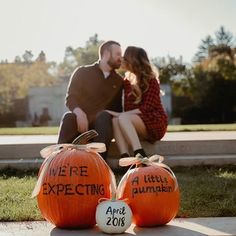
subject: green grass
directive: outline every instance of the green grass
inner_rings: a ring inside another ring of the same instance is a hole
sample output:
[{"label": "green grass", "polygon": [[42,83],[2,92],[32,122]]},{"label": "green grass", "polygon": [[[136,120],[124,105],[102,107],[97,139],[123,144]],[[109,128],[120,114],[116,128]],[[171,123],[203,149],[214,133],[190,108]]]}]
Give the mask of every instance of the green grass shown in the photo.
[{"label": "green grass", "polygon": [[0,128],[0,135],[54,135],[58,133],[58,131],[59,127],[55,126],[56,127],[30,127],[6,128]]},{"label": "green grass", "polygon": [[192,131],[236,131],[236,123],[232,124],[205,124],[187,125],[169,125],[168,127],[168,131],[171,132],[175,132]]},{"label": "green grass", "polygon": [[176,175],[180,186],[181,198],[181,207],[178,216],[181,217],[217,217],[236,216],[236,167],[234,164],[233,166],[217,167],[180,167],[175,170]]},{"label": "green grass", "polygon": [[32,190],[35,184],[36,180],[35,175],[29,174],[22,176],[13,176],[9,175],[1,174],[0,179],[0,187],[1,191],[0,196],[0,221],[24,221],[39,220],[43,220],[38,209],[36,199],[31,199],[30,196]]},{"label": "green grass", "polygon": [[[181,206],[177,217],[225,217],[236,216],[236,165],[231,165],[229,166],[220,167],[206,166],[184,167],[178,167],[172,168],[177,177],[180,188],[181,196]],[[0,221],[17,221],[38,220],[42,220],[37,204],[36,199],[31,199],[30,196],[36,182],[37,170],[33,172],[17,172],[13,170],[2,170],[0,173]],[[116,175],[119,180],[122,175]]]},{"label": "green grass", "polygon": [[[169,125],[168,128],[168,132],[173,132],[194,131],[236,131],[236,123],[234,124],[209,124],[189,125]],[[55,126],[56,127],[29,127],[9,128],[0,128],[0,135],[46,135],[44,134],[51,135],[56,135],[58,132],[59,127]]]}]

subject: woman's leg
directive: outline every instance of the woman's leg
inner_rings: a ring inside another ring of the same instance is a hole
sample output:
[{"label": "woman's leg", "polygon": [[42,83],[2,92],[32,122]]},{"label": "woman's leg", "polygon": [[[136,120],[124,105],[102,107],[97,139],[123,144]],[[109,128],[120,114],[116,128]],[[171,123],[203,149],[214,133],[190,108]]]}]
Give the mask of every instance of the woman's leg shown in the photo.
[{"label": "woman's leg", "polygon": [[115,116],[112,120],[113,127],[113,131],[114,137],[116,141],[116,143],[121,155],[125,156],[125,154],[129,155],[128,145],[127,141],[124,136],[122,132],[120,127],[118,118],[116,117]]},{"label": "woman's leg", "polygon": [[147,138],[147,131],[144,123],[140,117],[136,114],[132,114],[124,113],[118,117],[119,121],[119,124],[123,134],[129,142],[131,145],[135,155],[140,151],[143,153],[139,153],[145,156],[145,152],[143,152],[141,144],[139,138],[143,138],[143,139]]}]

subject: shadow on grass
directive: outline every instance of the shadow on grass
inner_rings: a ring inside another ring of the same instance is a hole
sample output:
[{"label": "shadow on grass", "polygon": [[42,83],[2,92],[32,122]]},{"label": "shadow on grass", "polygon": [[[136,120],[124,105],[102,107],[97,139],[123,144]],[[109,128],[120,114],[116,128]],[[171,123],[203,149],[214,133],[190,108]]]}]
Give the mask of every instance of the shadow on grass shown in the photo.
[{"label": "shadow on grass", "polygon": [[26,176],[30,176],[34,177],[38,175],[39,168],[38,170],[38,168],[32,169],[24,169],[26,170],[21,169],[7,168],[3,168],[5,169],[0,169],[0,176],[1,176],[5,179],[12,177],[17,177],[22,178]]}]

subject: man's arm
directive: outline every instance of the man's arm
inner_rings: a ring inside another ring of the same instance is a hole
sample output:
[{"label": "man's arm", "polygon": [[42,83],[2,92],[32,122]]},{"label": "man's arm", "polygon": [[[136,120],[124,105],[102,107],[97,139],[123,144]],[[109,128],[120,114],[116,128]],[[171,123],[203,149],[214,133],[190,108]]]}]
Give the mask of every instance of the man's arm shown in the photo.
[{"label": "man's arm", "polygon": [[73,72],[73,73],[70,79],[70,80],[67,91],[66,98],[66,105],[76,116],[78,131],[81,133],[88,131],[88,121],[86,113],[80,108],[78,104],[79,102],[80,96],[81,84],[80,77],[81,75],[80,70],[82,69],[78,68]]}]

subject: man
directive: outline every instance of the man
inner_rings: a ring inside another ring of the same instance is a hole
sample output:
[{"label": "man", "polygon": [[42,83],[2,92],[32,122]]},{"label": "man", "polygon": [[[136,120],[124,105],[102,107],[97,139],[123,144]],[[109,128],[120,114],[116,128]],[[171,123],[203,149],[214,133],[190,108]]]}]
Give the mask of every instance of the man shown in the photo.
[{"label": "man", "polygon": [[[59,131],[58,143],[71,143],[78,135],[91,129],[95,129],[98,134],[94,141],[97,142],[104,142],[108,151],[110,143],[113,137],[112,130],[112,117],[109,113],[105,111],[107,109],[120,112],[122,111],[122,77],[114,71],[120,67],[122,58],[122,51],[119,43],[114,41],[105,41],[99,48],[99,61],[94,63],[95,64],[76,68],[71,77],[68,87],[66,97],[66,106],[69,108],[70,112],[65,113],[62,119]],[[107,152],[102,154],[103,158],[106,160]]]}]

